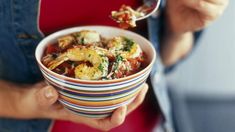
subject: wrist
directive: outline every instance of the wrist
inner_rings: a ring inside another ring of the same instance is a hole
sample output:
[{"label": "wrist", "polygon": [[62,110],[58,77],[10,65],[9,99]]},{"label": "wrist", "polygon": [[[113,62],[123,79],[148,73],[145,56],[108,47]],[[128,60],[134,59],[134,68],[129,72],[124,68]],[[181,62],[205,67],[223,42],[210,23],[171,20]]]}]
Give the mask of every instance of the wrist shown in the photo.
[{"label": "wrist", "polygon": [[161,44],[161,48],[160,53],[163,63],[166,67],[173,65],[183,58],[191,51],[193,43],[193,33],[191,32],[179,33],[171,32],[167,32],[169,33],[165,33],[162,39]]},{"label": "wrist", "polygon": [[23,91],[20,87],[20,85],[19,85],[5,81],[0,80],[0,87],[1,85],[0,94],[0,108],[1,108],[0,112],[0,116],[3,117],[13,117],[17,115],[18,113],[18,106],[19,100]]}]

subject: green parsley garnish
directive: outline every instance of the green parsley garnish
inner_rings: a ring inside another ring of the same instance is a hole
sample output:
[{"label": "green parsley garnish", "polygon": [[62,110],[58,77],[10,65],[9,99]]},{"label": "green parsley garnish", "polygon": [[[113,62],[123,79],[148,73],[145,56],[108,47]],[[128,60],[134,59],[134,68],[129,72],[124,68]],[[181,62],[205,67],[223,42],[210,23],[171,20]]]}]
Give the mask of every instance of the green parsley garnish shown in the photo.
[{"label": "green parsley garnish", "polygon": [[124,38],[125,44],[123,51],[124,50],[125,51],[129,51],[129,53],[131,49],[134,44],[134,41],[130,39],[126,38]]},{"label": "green parsley garnish", "polygon": [[85,39],[83,38],[81,38],[81,44],[84,44],[85,43]]},{"label": "green parsley garnish", "polygon": [[121,55],[117,55],[116,58],[116,62],[123,61],[123,57]]},{"label": "green parsley garnish", "polygon": [[100,64],[98,67],[99,70],[102,71],[103,71],[104,68],[103,65]]}]

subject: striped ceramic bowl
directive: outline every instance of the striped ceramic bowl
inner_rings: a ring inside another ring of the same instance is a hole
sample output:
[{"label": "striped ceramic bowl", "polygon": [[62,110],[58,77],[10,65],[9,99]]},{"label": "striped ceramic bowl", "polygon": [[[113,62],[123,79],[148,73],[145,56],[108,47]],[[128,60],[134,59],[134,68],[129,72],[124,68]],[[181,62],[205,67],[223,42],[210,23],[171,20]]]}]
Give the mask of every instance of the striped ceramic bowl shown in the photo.
[{"label": "striped ceramic bowl", "polygon": [[[35,55],[40,69],[43,75],[49,84],[53,86],[58,89],[59,95],[59,101],[66,108],[72,112],[84,116],[96,118],[102,118],[111,115],[114,110],[121,106],[129,104],[133,100],[137,94],[141,89],[143,84],[146,80],[150,73],[154,62],[156,58],[156,54],[154,49],[150,42],[141,36],[135,33],[117,28],[104,26],[85,26],[79,27],[71,28],[59,31],[48,36],[41,41],[37,46]],[[116,36],[125,36],[132,39],[138,43],[147,56],[147,67],[137,73],[123,78],[111,80],[102,80],[94,81],[77,79],[64,76],[56,73],[52,71],[47,68],[41,63],[41,59],[44,51],[48,44],[55,43],[58,38],[65,35],[75,32],[81,31],[82,30],[95,30],[103,36],[109,38]]]}]

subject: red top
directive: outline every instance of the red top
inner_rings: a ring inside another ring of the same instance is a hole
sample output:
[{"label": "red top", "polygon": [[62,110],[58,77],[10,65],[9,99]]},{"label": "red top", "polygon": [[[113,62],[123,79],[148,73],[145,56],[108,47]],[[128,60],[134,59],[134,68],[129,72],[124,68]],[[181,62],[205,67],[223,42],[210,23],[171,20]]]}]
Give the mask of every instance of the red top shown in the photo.
[{"label": "red top", "polygon": [[[41,0],[39,20],[39,27],[41,31],[45,34],[49,34],[62,29],[71,27],[75,26],[88,25],[102,25],[117,26],[119,25],[109,17],[112,10],[117,10],[124,4],[128,5],[134,8],[141,4],[141,0],[104,0],[106,1],[98,0]],[[152,130],[158,121],[159,117],[158,111],[155,108],[157,107],[152,104],[157,101],[150,102],[147,98],[144,103],[129,115],[127,117],[124,123],[120,126],[112,130],[112,132],[121,132],[128,131],[143,132],[141,131],[148,132]],[[52,128],[52,132],[72,132],[78,130],[82,132],[94,132],[98,130],[90,128],[84,125],[68,122],[62,121],[55,121],[55,122]]]},{"label": "red top", "polygon": [[117,26],[118,24],[113,21],[110,17],[111,11],[116,10],[118,10],[121,6],[123,4],[129,5],[134,8],[141,4],[140,0],[104,0],[106,1],[98,0],[67,0],[66,2],[63,0],[41,0],[40,14],[39,21],[39,27],[42,31],[44,33],[48,34],[56,31],[62,29],[75,26],[88,25],[102,25]]}]

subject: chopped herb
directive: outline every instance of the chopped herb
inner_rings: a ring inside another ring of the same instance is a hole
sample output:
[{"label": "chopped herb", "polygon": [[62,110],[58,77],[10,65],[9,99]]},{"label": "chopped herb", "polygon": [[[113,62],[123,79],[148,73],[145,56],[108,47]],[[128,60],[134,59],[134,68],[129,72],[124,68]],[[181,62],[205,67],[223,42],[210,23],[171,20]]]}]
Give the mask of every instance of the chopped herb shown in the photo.
[{"label": "chopped herb", "polygon": [[103,71],[104,67],[100,64],[98,67],[99,70],[102,71]]},{"label": "chopped herb", "polygon": [[91,54],[89,54],[88,57],[91,57]]},{"label": "chopped herb", "polygon": [[85,44],[85,39],[83,38],[81,38],[81,44]]},{"label": "chopped herb", "polygon": [[58,54],[56,53],[52,53],[52,56],[54,59],[58,57]]},{"label": "chopped herb", "polygon": [[105,55],[101,54],[98,55],[101,57],[107,57]]},{"label": "chopped herb", "polygon": [[80,37],[80,33],[74,33],[75,38],[76,37]]},{"label": "chopped herb", "polygon": [[113,66],[113,71],[116,71],[118,68],[118,63],[114,63]]},{"label": "chopped herb", "polygon": [[121,55],[117,55],[116,58],[116,62],[123,61],[123,57]]},{"label": "chopped herb", "polygon": [[125,51],[129,51],[129,53],[131,49],[134,44],[134,41],[130,39],[126,38],[124,38],[125,43],[126,43],[123,50]]},{"label": "chopped herb", "polygon": [[108,80],[108,78],[106,77],[102,77],[101,80]]},{"label": "chopped herb", "polygon": [[116,71],[117,70],[119,66],[119,62],[122,62],[123,61],[123,57],[121,55],[117,55],[115,61],[115,63],[113,65],[113,70]]}]

